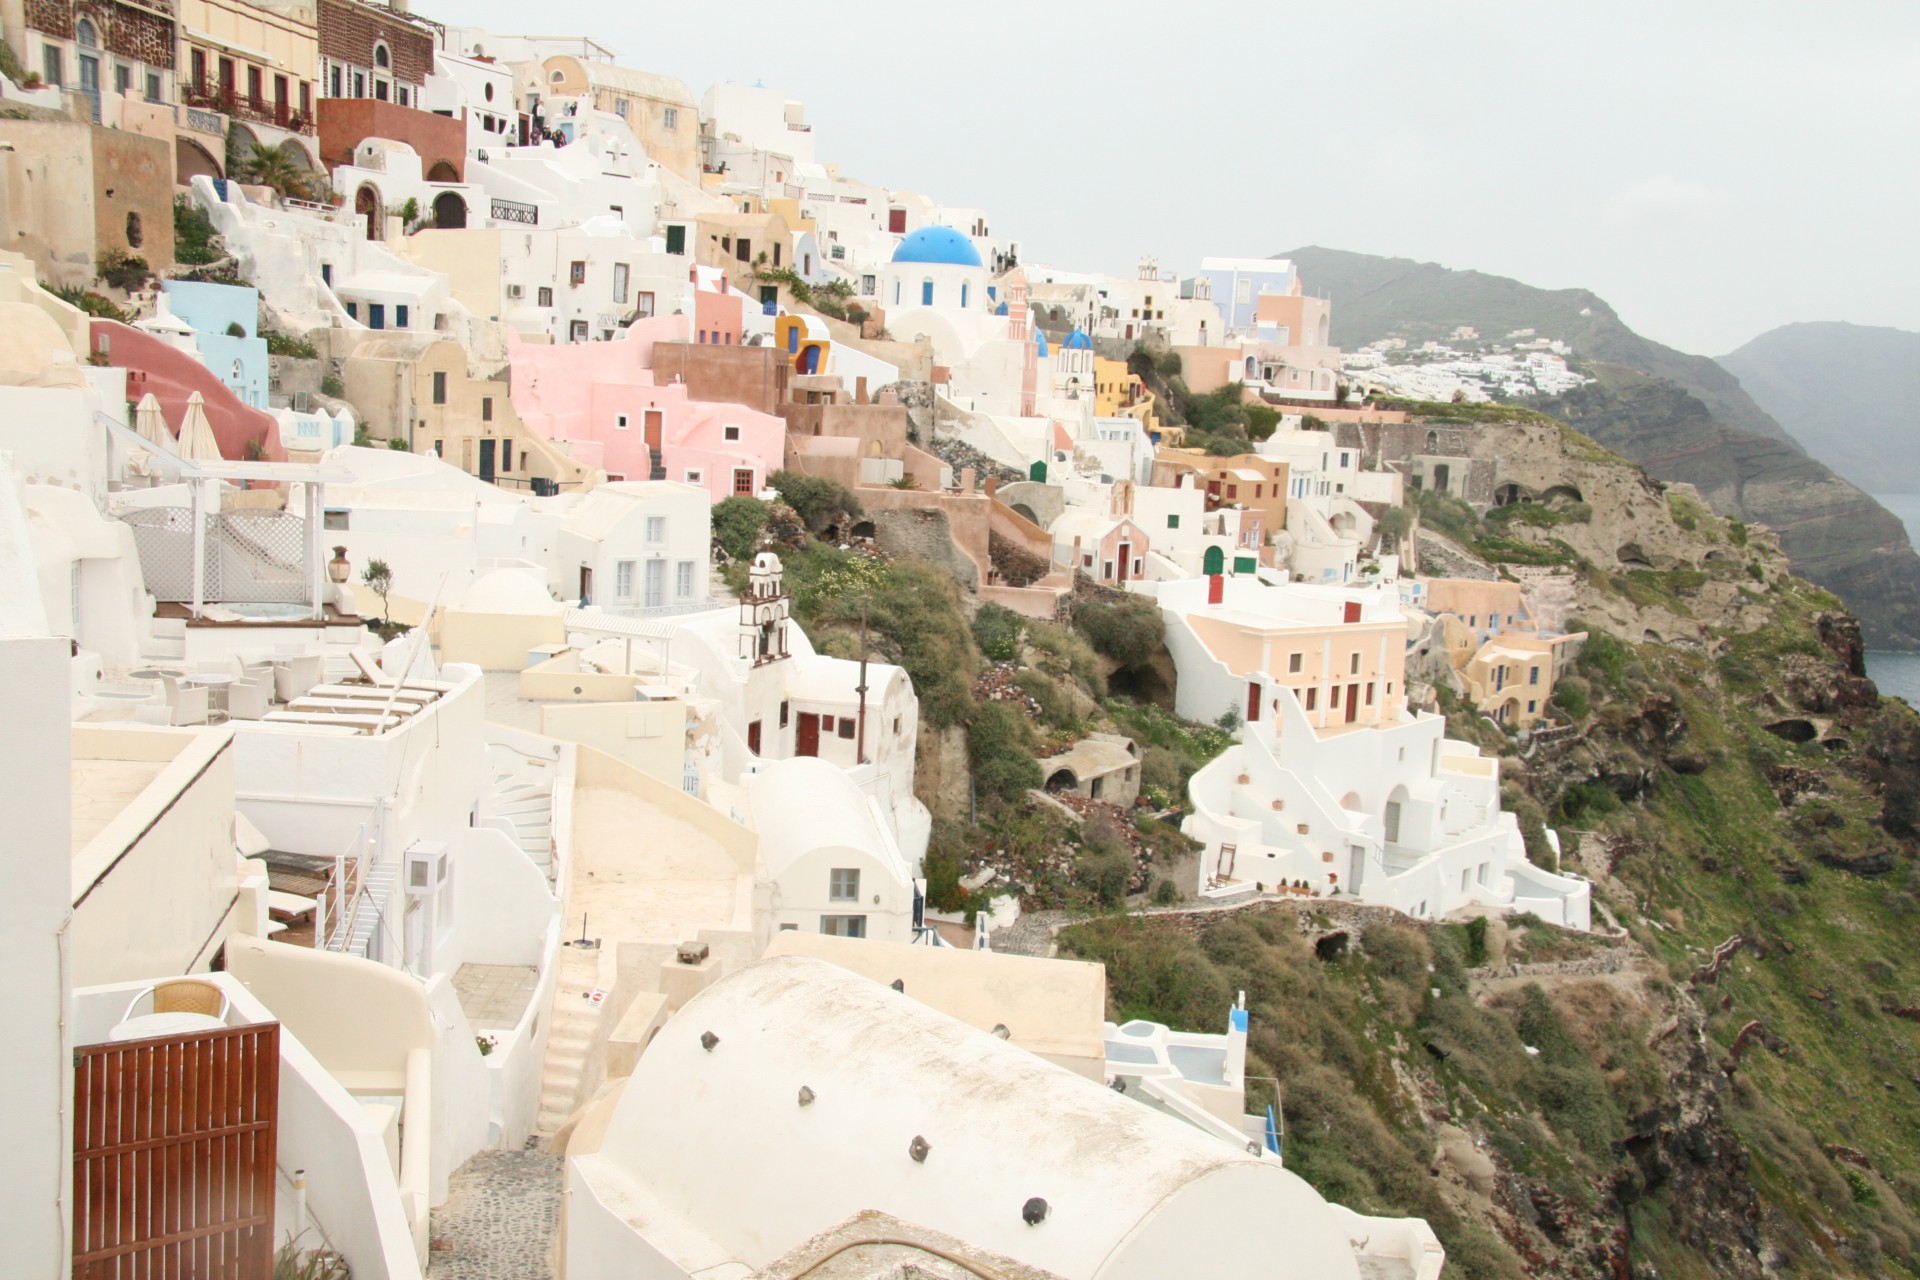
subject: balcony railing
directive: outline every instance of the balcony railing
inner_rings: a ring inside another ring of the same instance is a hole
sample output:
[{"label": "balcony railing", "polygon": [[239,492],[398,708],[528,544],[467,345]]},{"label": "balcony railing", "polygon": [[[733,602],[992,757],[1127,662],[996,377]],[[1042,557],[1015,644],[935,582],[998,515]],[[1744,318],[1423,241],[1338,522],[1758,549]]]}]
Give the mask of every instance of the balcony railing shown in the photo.
[{"label": "balcony railing", "polygon": [[270,126],[295,133],[310,135],[315,131],[312,121],[304,117],[285,100],[270,100],[262,96],[241,93],[232,86],[200,82],[183,85],[181,97],[185,105],[222,111],[232,118]]}]

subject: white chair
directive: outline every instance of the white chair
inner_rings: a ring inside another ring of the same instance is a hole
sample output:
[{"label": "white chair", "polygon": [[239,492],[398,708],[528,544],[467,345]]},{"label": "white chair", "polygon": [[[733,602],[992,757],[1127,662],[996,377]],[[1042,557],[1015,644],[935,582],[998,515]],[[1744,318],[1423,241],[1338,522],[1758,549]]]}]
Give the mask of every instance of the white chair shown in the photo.
[{"label": "white chair", "polygon": [[272,706],[273,684],[256,678],[235,681],[227,690],[227,711],[230,719],[259,720]]},{"label": "white chair", "polygon": [[165,723],[172,725],[203,725],[208,723],[208,690],[204,688],[190,688],[182,685],[173,676],[163,675],[159,678],[166,691],[169,714]]},{"label": "white chair", "polygon": [[290,701],[301,696],[321,682],[323,671],[323,658],[317,654],[303,654],[285,659],[274,667],[275,693],[282,702]]},{"label": "white chair", "polygon": [[398,685],[399,680],[387,674],[363,652],[357,649],[350,652],[351,660],[363,678],[373,685],[380,686]]}]

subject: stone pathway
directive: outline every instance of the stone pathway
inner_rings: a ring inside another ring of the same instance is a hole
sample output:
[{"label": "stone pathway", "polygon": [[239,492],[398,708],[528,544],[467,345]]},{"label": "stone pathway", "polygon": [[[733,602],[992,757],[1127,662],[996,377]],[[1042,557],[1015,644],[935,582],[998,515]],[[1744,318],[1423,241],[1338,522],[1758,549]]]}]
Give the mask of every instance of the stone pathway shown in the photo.
[{"label": "stone pathway", "polygon": [[448,1202],[431,1213],[428,1280],[554,1280],[553,1253],[561,1201],[563,1157],[536,1151],[488,1151],[478,1152],[450,1177]]}]

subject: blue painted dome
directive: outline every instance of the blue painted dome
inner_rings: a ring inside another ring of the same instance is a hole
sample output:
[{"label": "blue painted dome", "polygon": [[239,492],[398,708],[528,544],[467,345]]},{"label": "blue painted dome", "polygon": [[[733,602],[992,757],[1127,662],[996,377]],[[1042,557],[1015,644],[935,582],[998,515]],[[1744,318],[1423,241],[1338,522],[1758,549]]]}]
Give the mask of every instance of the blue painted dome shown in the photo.
[{"label": "blue painted dome", "polygon": [[1072,350],[1092,350],[1092,344],[1088,336],[1076,327],[1063,342],[1063,349]]},{"label": "blue painted dome", "polygon": [[894,253],[892,261],[898,263],[922,263],[956,265],[977,268],[982,267],[982,261],[971,241],[961,233],[945,227],[929,226],[915,231],[904,238]]},{"label": "blue painted dome", "polygon": [[1045,332],[1036,328],[1034,335],[1036,351],[1037,356],[1044,358],[1049,355],[1049,348]]}]

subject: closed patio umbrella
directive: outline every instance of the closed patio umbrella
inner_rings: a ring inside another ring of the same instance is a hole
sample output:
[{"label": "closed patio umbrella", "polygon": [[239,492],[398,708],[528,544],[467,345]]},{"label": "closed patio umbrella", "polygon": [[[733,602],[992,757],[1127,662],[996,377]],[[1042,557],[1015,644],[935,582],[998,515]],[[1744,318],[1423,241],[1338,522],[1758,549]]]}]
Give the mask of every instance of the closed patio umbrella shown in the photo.
[{"label": "closed patio umbrella", "polygon": [[205,412],[203,395],[197,391],[190,396],[180,429],[177,451],[184,459],[218,461],[223,456]]},{"label": "closed patio umbrella", "polygon": [[164,419],[161,407],[155,395],[148,391],[135,409],[134,427],[141,439],[152,446],[151,450],[131,450],[127,460],[128,470],[137,475],[149,475],[153,453],[172,454],[176,448],[174,438]]}]

